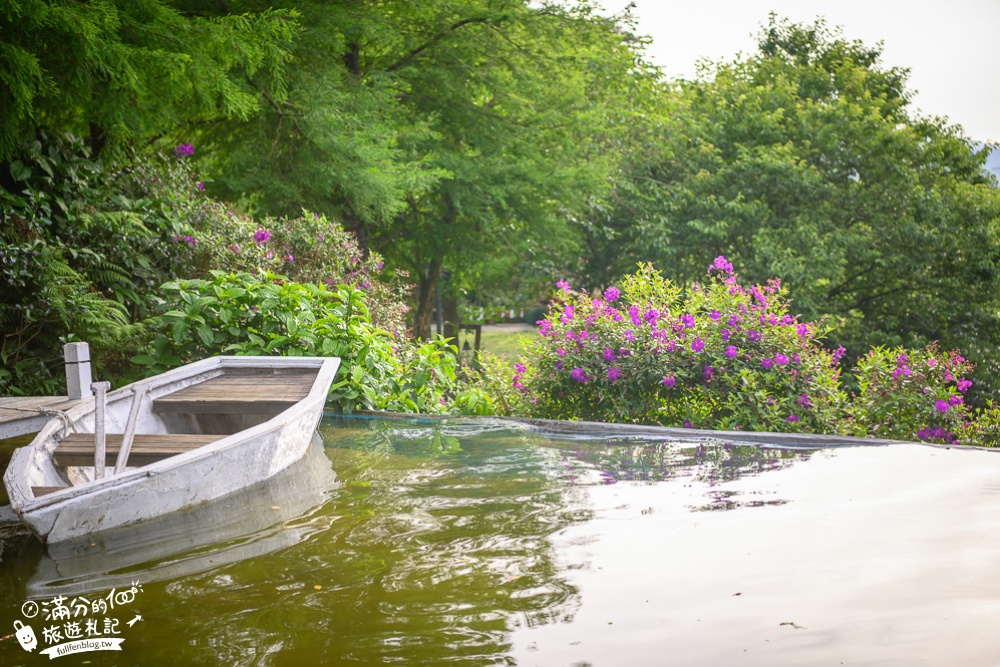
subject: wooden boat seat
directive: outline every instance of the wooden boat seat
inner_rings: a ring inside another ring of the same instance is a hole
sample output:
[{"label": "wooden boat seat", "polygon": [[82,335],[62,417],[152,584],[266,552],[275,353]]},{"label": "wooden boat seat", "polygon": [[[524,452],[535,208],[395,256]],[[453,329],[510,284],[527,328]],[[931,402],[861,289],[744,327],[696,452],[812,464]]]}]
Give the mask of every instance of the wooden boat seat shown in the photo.
[{"label": "wooden boat seat", "polygon": [[[136,434],[129,454],[128,466],[143,466],[211,443],[225,437],[224,435],[202,434]],[[93,466],[95,449],[94,434],[79,433],[67,436],[54,451],[53,462],[59,466]],[[106,434],[106,465],[114,467],[123,438],[123,434]]]},{"label": "wooden boat seat", "polygon": [[276,414],[292,406],[306,397],[312,388],[316,376],[314,372],[251,375],[222,375],[153,400],[153,411],[160,413],[183,413],[196,414],[219,413],[254,414]]},{"label": "wooden boat seat", "polygon": [[34,497],[36,498],[68,488],[70,488],[65,486],[32,486],[31,489]]}]

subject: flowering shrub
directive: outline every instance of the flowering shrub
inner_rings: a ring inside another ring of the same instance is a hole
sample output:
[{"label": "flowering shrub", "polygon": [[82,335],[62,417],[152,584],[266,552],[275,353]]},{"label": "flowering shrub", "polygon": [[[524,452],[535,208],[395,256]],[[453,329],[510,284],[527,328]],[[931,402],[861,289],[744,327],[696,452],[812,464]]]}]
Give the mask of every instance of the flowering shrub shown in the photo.
[{"label": "flowering shrub", "polygon": [[848,407],[848,421],[844,430],[855,435],[950,443],[955,442],[957,429],[967,420],[968,413],[963,396],[972,384],[967,378],[974,367],[956,352],[943,353],[934,345],[918,350],[875,348],[859,359],[855,373],[861,390]]},{"label": "flowering shrub", "polygon": [[827,351],[819,342],[828,331],[821,323],[801,322],[789,312],[788,294],[776,279],[765,285],[741,285],[730,263],[720,256],[709,270],[707,281],[685,290],[673,284],[647,264],[596,298],[574,291],[564,280],[556,284],[564,298],[539,324],[539,336],[514,369],[490,362],[474,384],[494,398],[492,407],[498,414],[652,424],[724,430],[783,431],[844,434],[948,443],[1000,444],[1000,407],[971,414],[964,402],[972,366],[956,352],[942,352],[934,345],[918,350],[877,348],[861,358],[855,371],[860,391],[850,397],[842,387],[838,363],[845,350]]},{"label": "flowering shrub", "polygon": [[817,342],[824,331],[815,325],[800,323],[788,313],[786,294],[776,280],[765,286],[742,287],[725,258],[719,258],[710,270],[708,280],[685,291],[666,280],[648,264],[596,299],[573,291],[564,281],[558,285],[566,297],[564,303],[540,323],[539,338],[531,348],[517,380],[533,414],[541,417],[650,423],[718,429],[747,429],[769,431],[831,431],[843,400],[833,356]]},{"label": "flowering shrub", "polygon": [[168,240],[173,275],[191,278],[207,278],[211,270],[260,273],[270,271],[284,275],[296,283],[320,282],[330,286],[350,283],[363,291],[365,302],[375,323],[397,334],[404,333],[405,301],[410,286],[401,281],[407,274],[397,271],[393,279],[382,276],[383,259],[375,253],[364,253],[354,236],[341,225],[319,214],[308,212],[297,218],[257,218],[241,213],[231,204],[214,200],[204,193],[204,183],[193,172],[187,159],[195,150],[190,144],[181,144],[175,148],[176,159],[145,155],[135,155],[131,163],[116,176],[133,201],[148,201],[147,214],[151,227],[172,230]]},{"label": "flowering shrub", "polygon": [[152,374],[201,358],[219,354],[303,356],[337,356],[343,360],[331,392],[330,404],[347,413],[359,408],[411,412],[444,412],[455,389],[455,355],[441,339],[421,344],[410,343],[372,323],[362,291],[343,285],[332,291],[319,284],[300,284],[269,272],[262,277],[214,271],[210,280],[171,281],[162,287],[167,300],[161,305],[161,313],[146,323],[151,335],[150,352],[133,358],[133,362],[147,366]]}]

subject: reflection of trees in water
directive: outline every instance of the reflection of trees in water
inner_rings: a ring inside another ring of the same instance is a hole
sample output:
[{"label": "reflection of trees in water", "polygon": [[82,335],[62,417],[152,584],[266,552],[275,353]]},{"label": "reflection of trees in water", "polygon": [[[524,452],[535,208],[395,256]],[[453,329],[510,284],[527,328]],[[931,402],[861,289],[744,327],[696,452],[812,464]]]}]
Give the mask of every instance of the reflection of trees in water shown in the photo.
[{"label": "reflection of trees in water", "polygon": [[809,458],[812,450],[798,450],[711,441],[689,442],[614,437],[597,440],[551,441],[544,443],[562,450],[566,464],[597,472],[605,485],[625,481],[636,482],[660,482],[682,477],[710,484],[717,484],[789,466],[795,461]]},{"label": "reflection of trees in water", "polygon": [[[571,620],[579,605],[579,593],[565,581],[555,560],[549,536],[575,520],[566,508],[582,505],[582,490],[565,483],[558,455],[509,428],[471,437],[448,426],[429,428],[421,424],[375,424],[323,430],[328,453],[343,485],[322,511],[336,517],[328,530],[289,550],[169,584],[166,605],[155,610],[162,629],[189,636],[195,645],[176,645],[169,660],[202,664],[208,655],[221,664],[235,662],[272,665],[327,664],[511,664],[509,638],[514,625],[534,625]],[[443,453],[439,445],[450,438],[459,444]]]}]

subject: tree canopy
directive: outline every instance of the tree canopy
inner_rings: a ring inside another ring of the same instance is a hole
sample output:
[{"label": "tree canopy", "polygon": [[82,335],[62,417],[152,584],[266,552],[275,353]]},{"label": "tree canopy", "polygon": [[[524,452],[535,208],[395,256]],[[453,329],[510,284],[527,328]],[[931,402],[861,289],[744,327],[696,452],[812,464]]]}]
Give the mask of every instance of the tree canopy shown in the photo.
[{"label": "tree canopy", "polygon": [[717,65],[698,80],[679,84],[666,110],[669,120],[653,148],[633,153],[610,209],[596,210],[591,223],[614,240],[614,249],[596,262],[607,277],[607,257],[615,258],[613,271],[625,272],[636,261],[653,261],[672,277],[689,282],[699,279],[714,256],[725,255],[753,281],[778,276],[797,296],[793,308],[811,320],[828,315],[841,332],[832,345],[844,344],[855,357],[875,344],[919,346],[935,340],[965,350],[982,366],[981,375],[996,376],[999,346],[997,297],[1000,286],[1000,197],[993,178],[983,168],[984,152],[977,152],[958,127],[909,112],[905,69],[883,67],[880,48],[846,40],[820,22],[808,27],[772,19],[752,57]]},{"label": "tree canopy", "polygon": [[280,90],[283,67],[289,56],[287,46],[296,31],[295,11],[270,9],[208,17],[188,12],[162,0],[67,2],[48,2],[41,0],[0,0],[0,162],[12,158],[25,138],[42,128],[88,137],[95,154],[109,144],[117,148],[129,142],[147,140],[171,129],[223,117],[249,119],[258,109],[257,93],[244,80],[261,70],[271,72]]}]

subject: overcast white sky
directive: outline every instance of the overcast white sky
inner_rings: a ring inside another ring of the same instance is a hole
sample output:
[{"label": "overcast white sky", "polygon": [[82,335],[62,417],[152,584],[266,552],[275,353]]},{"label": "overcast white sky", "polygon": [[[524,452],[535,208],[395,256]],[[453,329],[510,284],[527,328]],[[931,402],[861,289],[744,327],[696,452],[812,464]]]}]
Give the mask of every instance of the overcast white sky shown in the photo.
[{"label": "overcast white sky", "polygon": [[[821,15],[830,27],[842,26],[844,37],[871,45],[882,40],[884,65],[910,68],[909,89],[918,91],[912,105],[928,115],[947,117],[950,122],[960,124],[970,139],[1000,142],[1000,0],[752,0],[634,0],[639,32],[654,38],[649,53],[654,63],[664,67],[668,76],[694,77],[696,61],[702,58],[731,60],[738,52],[754,53],[754,36],[772,11],[795,22],[811,23]],[[599,0],[606,9],[617,12],[629,4],[629,0]]]}]

